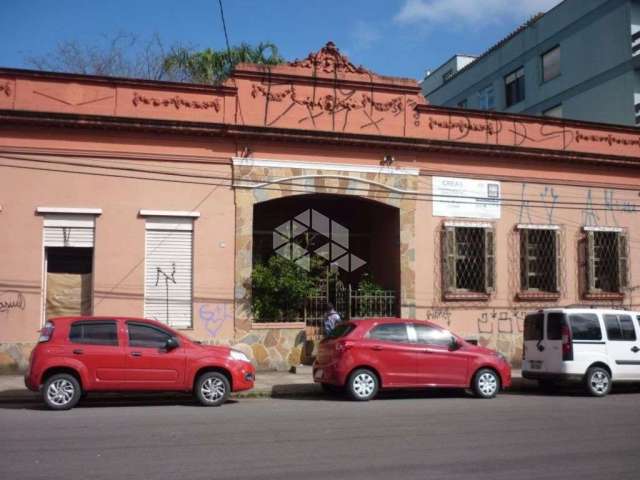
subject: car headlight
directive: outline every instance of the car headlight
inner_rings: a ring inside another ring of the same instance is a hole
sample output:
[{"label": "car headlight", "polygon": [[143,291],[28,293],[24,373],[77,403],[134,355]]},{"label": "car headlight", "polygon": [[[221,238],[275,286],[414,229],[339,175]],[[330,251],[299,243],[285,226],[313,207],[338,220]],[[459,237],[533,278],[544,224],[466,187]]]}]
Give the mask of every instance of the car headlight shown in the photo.
[{"label": "car headlight", "polygon": [[242,361],[246,362],[250,362],[249,358],[243,352],[236,350],[231,350],[230,353],[230,357],[234,360]]}]

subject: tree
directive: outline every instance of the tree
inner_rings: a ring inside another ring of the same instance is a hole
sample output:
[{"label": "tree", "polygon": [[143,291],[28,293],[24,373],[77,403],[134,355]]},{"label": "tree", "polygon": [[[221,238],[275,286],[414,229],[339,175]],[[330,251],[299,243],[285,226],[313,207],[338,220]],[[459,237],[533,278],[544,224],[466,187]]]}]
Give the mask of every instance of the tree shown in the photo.
[{"label": "tree", "polygon": [[60,42],[53,51],[41,56],[28,56],[25,63],[36,69],[41,70],[94,75],[173,81],[192,83],[216,84],[225,80],[237,64],[243,62],[271,65],[282,63],[284,59],[280,55],[276,46],[271,43],[260,43],[255,47],[245,43],[232,47],[230,51],[210,49],[197,51],[190,47],[178,44],[166,48],[157,33],[147,40],[141,39],[134,34],[121,32],[112,36],[103,36],[102,41],[95,44],[83,44],[76,40]]},{"label": "tree", "polygon": [[185,46],[175,45],[167,49],[158,35],[154,35],[148,40],[142,40],[134,34],[121,32],[111,36],[103,36],[100,42],[93,44],[85,44],[75,40],[64,41],[57,44],[53,51],[41,56],[31,56],[26,58],[27,64],[34,68],[42,70],[83,74],[88,75],[111,76],[159,80],[178,80],[175,76],[165,70],[164,65],[165,59],[175,52],[187,50]]},{"label": "tree", "polygon": [[195,52],[184,48],[176,50],[166,57],[164,64],[165,71],[174,75],[183,77],[183,81],[195,83],[216,84],[220,83],[226,79],[238,63],[251,63],[265,65],[276,65],[284,62],[284,58],[280,55],[276,46],[269,42],[262,42],[254,47],[246,43],[232,47],[229,51],[208,49],[199,52]]},{"label": "tree", "polygon": [[297,318],[303,310],[306,298],[314,291],[315,284],[312,276],[292,261],[275,254],[264,263],[256,264],[253,270],[251,281],[252,312],[256,320],[263,322],[290,320]]}]

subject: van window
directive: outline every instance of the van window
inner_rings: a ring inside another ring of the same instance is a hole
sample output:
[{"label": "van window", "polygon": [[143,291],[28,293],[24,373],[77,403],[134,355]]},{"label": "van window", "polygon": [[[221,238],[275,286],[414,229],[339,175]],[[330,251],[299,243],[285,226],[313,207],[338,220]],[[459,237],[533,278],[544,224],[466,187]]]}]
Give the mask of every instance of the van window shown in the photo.
[{"label": "van window", "polygon": [[543,336],[543,313],[537,313],[535,314],[528,315],[525,317],[524,328],[524,341],[535,341],[542,340]]},{"label": "van window", "polygon": [[608,338],[611,341],[636,341],[636,335],[630,315],[604,315],[604,319]]},{"label": "van window", "polygon": [[552,312],[547,315],[547,340],[562,340],[562,335],[561,330],[565,320],[565,314],[557,312]]},{"label": "van window", "polygon": [[636,341],[636,333],[633,325],[632,318],[628,315],[620,315],[619,318],[622,334],[623,340],[628,341]]},{"label": "van window", "polygon": [[569,316],[572,333],[572,338],[575,340],[602,340],[602,334],[597,315],[593,314],[573,314]]}]

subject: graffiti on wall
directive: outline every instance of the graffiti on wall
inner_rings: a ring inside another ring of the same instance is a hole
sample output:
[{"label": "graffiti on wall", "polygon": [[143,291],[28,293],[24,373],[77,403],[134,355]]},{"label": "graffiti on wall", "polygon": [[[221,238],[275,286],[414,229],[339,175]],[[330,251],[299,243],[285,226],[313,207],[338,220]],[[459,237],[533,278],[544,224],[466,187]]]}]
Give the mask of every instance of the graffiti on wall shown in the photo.
[{"label": "graffiti on wall", "polygon": [[[568,150],[573,144],[588,143],[605,144],[610,147],[619,146],[640,147],[640,138],[631,135],[591,134],[563,125],[553,125],[516,119],[502,120],[491,118],[477,118],[472,115],[459,114],[455,116],[451,115],[446,120],[430,115],[426,119],[427,127],[432,130],[445,130],[449,140],[460,140],[464,139],[474,132],[484,132],[486,137],[486,143],[498,143],[511,144],[518,147],[527,144],[539,145],[550,142],[560,150]],[[416,126],[420,126],[421,120],[416,120]]]},{"label": "graffiti on wall", "polygon": [[[620,226],[618,217],[620,213],[624,214],[640,212],[640,206],[627,199],[621,199],[615,198],[615,191],[610,189],[604,189],[600,191],[588,188],[584,195],[584,203],[577,202],[578,208],[582,210],[582,225],[591,227],[600,226]],[[519,200],[518,217],[518,223],[539,223],[543,221],[548,224],[553,224],[559,221],[562,222],[562,218],[556,218],[556,212],[561,201],[560,195],[553,186],[540,186],[536,196],[535,186],[533,187],[527,183],[521,183],[521,188]],[[543,210],[544,215],[534,213],[539,207]]]},{"label": "graffiti on wall", "polygon": [[24,310],[26,306],[26,301],[24,295],[18,291],[9,290],[5,291],[0,291],[0,313],[8,314],[16,310]]},{"label": "graffiti on wall", "polygon": [[532,206],[532,202],[536,202],[534,206],[542,206],[544,212],[544,216],[538,215],[534,215],[538,222],[544,218],[544,223],[553,224],[555,220],[555,212],[561,196],[558,194],[553,186],[543,186],[538,194],[539,200],[530,200],[527,194],[531,189],[528,183],[522,183],[519,204],[518,223],[535,223],[532,218],[531,210]]},{"label": "graffiti on wall", "polygon": [[445,307],[440,308],[434,308],[426,311],[426,320],[434,322],[440,324],[440,325],[445,324],[450,327],[451,321],[451,313],[449,309]]},{"label": "graffiti on wall", "polygon": [[524,319],[527,313],[525,310],[498,310],[494,309],[489,312],[483,312],[477,319],[477,332],[480,334],[492,334],[496,333],[503,334],[519,334],[523,332],[524,324]]},{"label": "graffiti on wall", "polygon": [[233,326],[233,305],[229,303],[214,303],[212,304],[202,304],[198,311],[200,321],[208,335],[216,338],[225,325],[231,323]]}]

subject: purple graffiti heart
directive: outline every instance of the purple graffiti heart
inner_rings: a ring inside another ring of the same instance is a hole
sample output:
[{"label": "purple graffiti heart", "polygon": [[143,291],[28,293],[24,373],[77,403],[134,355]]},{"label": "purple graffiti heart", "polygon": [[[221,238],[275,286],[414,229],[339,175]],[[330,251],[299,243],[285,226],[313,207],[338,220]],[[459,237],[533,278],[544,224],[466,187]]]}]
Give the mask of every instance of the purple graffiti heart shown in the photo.
[{"label": "purple graffiti heart", "polygon": [[229,316],[227,310],[227,305],[222,304],[220,305],[201,305],[199,311],[199,315],[205,329],[210,336],[215,337],[219,332]]}]

